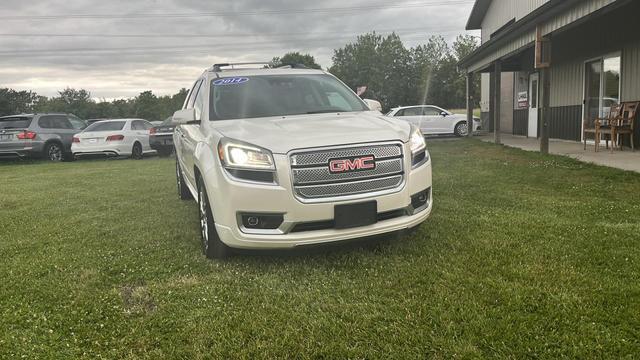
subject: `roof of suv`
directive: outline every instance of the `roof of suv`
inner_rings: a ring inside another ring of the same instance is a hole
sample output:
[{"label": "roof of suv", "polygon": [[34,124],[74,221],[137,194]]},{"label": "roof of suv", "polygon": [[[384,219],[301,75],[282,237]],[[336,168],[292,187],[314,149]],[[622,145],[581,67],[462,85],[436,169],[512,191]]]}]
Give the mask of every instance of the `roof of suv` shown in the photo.
[{"label": "roof of suv", "polygon": [[19,114],[4,116],[0,117],[0,119],[5,118],[25,117],[31,117],[47,115],[71,115],[67,113],[32,113],[30,114]]}]

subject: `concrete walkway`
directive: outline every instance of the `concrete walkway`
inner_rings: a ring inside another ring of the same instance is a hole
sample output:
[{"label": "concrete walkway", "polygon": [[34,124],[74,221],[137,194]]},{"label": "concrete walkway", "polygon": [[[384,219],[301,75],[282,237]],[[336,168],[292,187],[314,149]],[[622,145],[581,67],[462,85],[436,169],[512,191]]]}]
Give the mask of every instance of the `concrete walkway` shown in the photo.
[{"label": "concrete walkway", "polygon": [[[587,144],[587,150],[584,150],[584,145],[577,142],[551,139],[549,146],[550,153],[560,155],[567,156],[584,162],[626,170],[640,173],[640,149],[633,152],[626,147],[623,152],[617,150],[612,153],[602,145],[597,153],[594,150],[594,144]],[[513,147],[529,151],[539,151],[539,140],[524,137],[505,134],[501,134],[502,142],[505,146]],[[493,134],[486,134],[477,137],[483,141],[494,142]]]}]

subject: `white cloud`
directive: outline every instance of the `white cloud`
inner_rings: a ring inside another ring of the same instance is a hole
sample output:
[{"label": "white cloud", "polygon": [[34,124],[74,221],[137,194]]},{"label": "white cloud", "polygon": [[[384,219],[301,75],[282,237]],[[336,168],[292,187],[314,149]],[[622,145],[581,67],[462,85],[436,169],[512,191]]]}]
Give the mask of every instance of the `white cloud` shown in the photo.
[{"label": "white cloud", "polygon": [[[173,34],[232,35],[224,38],[189,37],[111,38],[86,36],[78,37],[14,37],[0,36],[0,87],[33,90],[44,95],[52,95],[65,87],[86,88],[97,98],[117,98],[135,96],[141,91],[152,90],[158,94],[172,94],[182,87],[189,87],[202,70],[216,62],[257,60],[266,61],[290,51],[309,52],[324,67],[330,66],[333,50],[355,40],[356,35],[375,30],[398,30],[408,47],[424,42],[434,33],[439,33],[451,40],[458,34],[464,32],[464,27],[472,2],[461,3],[457,1],[450,5],[354,11],[345,11],[239,16],[101,19],[67,18],[48,20],[0,20],[0,34],[150,34],[154,35]],[[0,5],[0,13],[3,17],[69,14],[177,14],[211,12],[247,12],[298,9],[365,7],[384,3],[356,0],[347,3],[335,0],[319,3],[288,0],[251,0],[239,1],[177,0],[113,1],[97,2],[85,0],[50,1],[39,0],[12,4],[11,8]],[[132,50],[93,52],[82,49],[104,49],[147,48],[132,54]],[[36,51],[29,55],[16,56],[15,52]],[[440,0],[423,0],[421,3],[445,3]],[[51,51],[68,50],[51,57]]]}]

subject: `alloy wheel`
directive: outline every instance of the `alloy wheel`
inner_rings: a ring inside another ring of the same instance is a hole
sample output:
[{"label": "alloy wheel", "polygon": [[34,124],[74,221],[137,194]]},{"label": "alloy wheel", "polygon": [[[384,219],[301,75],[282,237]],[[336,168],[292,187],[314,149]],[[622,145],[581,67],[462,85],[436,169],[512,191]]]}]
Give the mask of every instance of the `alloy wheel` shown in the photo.
[{"label": "alloy wheel", "polygon": [[181,188],[182,186],[181,181],[180,170],[177,160],[176,162],[176,170],[177,188],[178,194],[181,195]]},{"label": "alloy wheel", "polygon": [[208,249],[209,243],[208,238],[209,240],[208,222],[207,205],[206,194],[202,188],[199,191],[199,200],[200,220],[200,224],[202,236],[203,246],[204,252],[206,253]]},{"label": "alloy wheel", "polygon": [[458,125],[458,131],[457,131],[459,136],[467,136],[468,134],[468,124],[466,123],[462,123]]},{"label": "alloy wheel", "polygon": [[56,144],[50,144],[48,148],[48,157],[50,161],[61,161],[62,159],[62,150],[60,146]]}]

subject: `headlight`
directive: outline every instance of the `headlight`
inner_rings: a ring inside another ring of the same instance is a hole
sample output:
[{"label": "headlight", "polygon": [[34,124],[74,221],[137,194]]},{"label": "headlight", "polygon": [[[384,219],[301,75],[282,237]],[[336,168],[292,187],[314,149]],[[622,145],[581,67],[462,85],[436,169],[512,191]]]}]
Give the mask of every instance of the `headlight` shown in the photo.
[{"label": "headlight", "polygon": [[423,164],[429,160],[429,156],[426,150],[426,142],[422,133],[418,127],[412,127],[410,139],[409,140],[412,158],[412,167],[417,167]]},{"label": "headlight", "polygon": [[223,138],[218,145],[218,152],[220,160],[224,167],[229,168],[234,168],[254,170],[259,170],[274,171],[275,167],[272,153],[269,150],[261,148],[257,146],[230,139]]},{"label": "headlight", "polygon": [[426,150],[426,142],[424,138],[424,136],[421,132],[419,128],[415,127],[412,130],[411,136],[409,141],[411,149],[412,155],[415,155],[420,153]]}]

